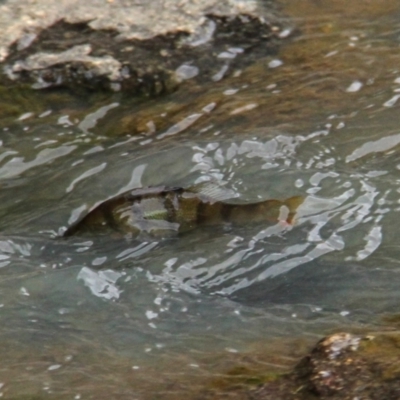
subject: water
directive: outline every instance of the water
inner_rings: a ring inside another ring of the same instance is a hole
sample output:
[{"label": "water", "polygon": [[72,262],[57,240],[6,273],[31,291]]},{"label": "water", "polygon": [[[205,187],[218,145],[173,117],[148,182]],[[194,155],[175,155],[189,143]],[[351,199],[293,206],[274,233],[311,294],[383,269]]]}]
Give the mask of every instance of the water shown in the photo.
[{"label": "water", "polygon": [[[252,357],[280,371],[295,361],[294,339],[312,344],[321,335],[336,329],[369,328],[379,325],[382,315],[397,312],[400,297],[396,282],[400,272],[397,241],[400,184],[399,117],[400,70],[398,4],[388,1],[366,7],[363,2],[308,2],[300,9],[288,3],[288,27],[300,25],[302,32],[280,53],[209,87],[189,87],[166,98],[139,104],[117,96],[63,104],[51,110],[50,101],[23,107],[17,117],[5,116],[1,125],[0,170],[2,228],[0,246],[1,390],[5,396],[35,395],[62,398],[186,398],[208,384],[215,375]],[[304,196],[294,224],[271,224],[199,229],[181,237],[143,242],[115,235],[60,238],[62,231],[97,203],[131,188],[156,185],[189,185],[210,178],[220,182],[247,201]]]}]

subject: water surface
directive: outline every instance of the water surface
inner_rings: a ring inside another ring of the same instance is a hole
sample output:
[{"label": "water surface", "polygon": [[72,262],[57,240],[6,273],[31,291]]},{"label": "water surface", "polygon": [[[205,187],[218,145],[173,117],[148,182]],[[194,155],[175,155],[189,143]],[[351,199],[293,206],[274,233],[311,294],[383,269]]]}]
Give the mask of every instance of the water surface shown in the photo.
[{"label": "water surface", "polygon": [[[379,325],[382,315],[396,312],[400,300],[396,282],[400,273],[397,224],[400,187],[399,125],[400,83],[400,11],[396,2],[386,1],[364,8],[364,2],[309,1],[299,7],[287,1],[287,28],[300,30],[282,53],[207,87],[188,86],[165,98],[138,104],[117,95],[90,103],[76,102],[52,108],[25,105],[17,117],[8,117],[1,123],[0,172],[1,197],[0,284],[1,389],[5,396],[34,394],[66,398],[187,398],[217,373],[254,355],[265,364],[282,370],[298,356],[287,343],[299,338],[308,344],[334,329],[369,328]],[[131,188],[156,185],[189,185],[209,179],[220,182],[246,201],[304,196],[294,225],[279,223],[197,230],[181,237],[140,241],[115,235],[59,238],[64,229],[99,202]]]}]

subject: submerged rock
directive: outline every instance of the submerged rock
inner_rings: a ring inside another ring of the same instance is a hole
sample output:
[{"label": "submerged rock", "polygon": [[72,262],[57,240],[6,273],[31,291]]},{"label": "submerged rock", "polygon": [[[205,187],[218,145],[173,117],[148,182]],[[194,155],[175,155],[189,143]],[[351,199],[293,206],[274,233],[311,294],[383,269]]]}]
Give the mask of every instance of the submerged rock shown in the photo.
[{"label": "submerged rock", "polygon": [[398,333],[392,333],[364,336],[363,337],[346,333],[338,333],[321,340],[308,356],[302,360],[296,368],[296,373],[300,382],[299,392],[314,394],[320,399],[345,400],[363,399],[368,400],[394,400],[400,398],[400,337]]},{"label": "submerged rock", "polygon": [[246,371],[239,374],[236,380],[231,380],[230,385],[216,391],[210,390],[202,394],[200,398],[211,398],[216,399],[228,397],[234,399],[274,400],[309,400],[313,399],[330,400],[400,400],[400,334],[396,332],[387,332],[374,335],[360,336],[347,333],[337,333],[323,339],[314,347],[310,353],[299,362],[291,372],[284,374],[270,375],[261,381],[258,374],[251,378]]},{"label": "submerged rock", "polygon": [[[5,61],[4,71],[10,80],[27,82],[37,89],[61,86],[76,88],[82,86],[91,89],[123,90],[133,94],[156,95],[173,91],[179,83],[189,79],[218,81],[235,68],[240,68],[263,56],[276,52],[279,41],[288,35],[289,30],[283,30],[275,16],[277,9],[268,2],[226,0],[222,1],[204,0],[200,2],[169,0],[111,2],[95,1],[88,4],[79,2],[47,0],[43,2],[33,3],[27,0],[24,8],[20,1],[9,0],[5,5],[0,6],[0,26],[4,33],[0,41],[0,61]],[[16,17],[7,19],[3,17],[15,13]]]}]

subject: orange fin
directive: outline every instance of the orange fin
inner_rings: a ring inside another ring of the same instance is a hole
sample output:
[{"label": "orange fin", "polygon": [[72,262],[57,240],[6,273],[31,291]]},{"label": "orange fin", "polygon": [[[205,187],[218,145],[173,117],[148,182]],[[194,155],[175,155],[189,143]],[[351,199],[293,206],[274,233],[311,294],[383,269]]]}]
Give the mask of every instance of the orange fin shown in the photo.
[{"label": "orange fin", "polygon": [[289,213],[287,217],[286,222],[291,225],[294,225],[296,221],[296,213],[299,206],[304,202],[304,198],[301,196],[294,196],[285,200],[283,203],[289,210]]}]

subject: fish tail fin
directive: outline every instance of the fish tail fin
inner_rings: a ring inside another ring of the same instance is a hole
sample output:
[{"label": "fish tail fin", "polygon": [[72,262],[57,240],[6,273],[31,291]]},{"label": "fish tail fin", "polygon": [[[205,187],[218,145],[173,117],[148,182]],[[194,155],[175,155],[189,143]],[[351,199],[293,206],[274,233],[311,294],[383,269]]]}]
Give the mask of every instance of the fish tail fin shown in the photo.
[{"label": "fish tail fin", "polygon": [[294,225],[296,221],[296,213],[299,206],[304,202],[304,198],[301,196],[294,196],[287,199],[283,202],[283,206],[284,205],[288,208],[289,212],[287,217],[286,222],[291,225]]}]

